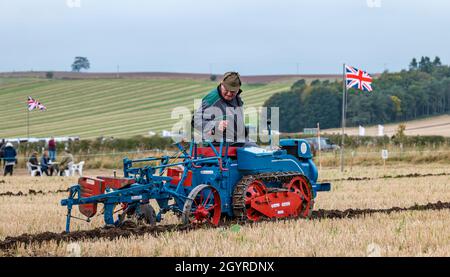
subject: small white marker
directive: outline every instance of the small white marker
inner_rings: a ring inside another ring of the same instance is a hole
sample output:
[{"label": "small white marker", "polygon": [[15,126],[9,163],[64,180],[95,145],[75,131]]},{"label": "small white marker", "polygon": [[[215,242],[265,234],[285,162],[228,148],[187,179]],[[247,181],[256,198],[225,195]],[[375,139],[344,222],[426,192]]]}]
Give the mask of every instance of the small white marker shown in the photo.
[{"label": "small white marker", "polygon": [[67,256],[68,257],[81,257],[81,247],[78,243],[72,242],[73,243],[69,243],[66,248]]}]

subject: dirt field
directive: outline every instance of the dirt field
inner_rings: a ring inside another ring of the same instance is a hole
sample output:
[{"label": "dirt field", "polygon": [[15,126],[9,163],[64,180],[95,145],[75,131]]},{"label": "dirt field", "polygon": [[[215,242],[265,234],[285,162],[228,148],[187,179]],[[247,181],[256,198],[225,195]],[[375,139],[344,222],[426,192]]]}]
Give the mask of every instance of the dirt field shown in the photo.
[{"label": "dirt field", "polygon": [[[51,177],[47,178],[20,176],[0,178],[0,256],[62,256],[73,255],[73,248],[81,248],[75,255],[88,256],[333,256],[434,256],[450,256],[450,168],[446,164],[413,165],[404,164],[384,169],[381,167],[354,167],[352,172],[340,173],[337,169],[323,168],[319,179],[331,180],[333,187],[331,192],[319,193],[311,220],[290,220],[238,225],[227,223],[217,228],[190,229],[179,225],[178,217],[170,214],[165,217],[164,226],[127,230],[102,229],[102,217],[95,217],[91,223],[74,220],[72,235],[63,234],[66,210],[58,204],[68,194],[64,191],[71,184],[76,182],[76,178]],[[91,171],[87,175],[109,174],[111,172]],[[387,174],[391,178],[381,178]],[[76,241],[69,244],[68,240]]]},{"label": "dirt field", "polygon": [[[424,119],[409,121],[402,124],[406,124],[405,134],[409,136],[420,135],[424,136],[433,135],[438,135],[448,137],[450,137],[450,115],[443,115],[441,116],[432,117]],[[391,136],[395,134],[398,127],[399,123],[394,124],[390,124],[384,125],[384,132],[387,136]],[[378,126],[374,126],[370,127],[362,126],[365,127],[365,135],[370,136],[377,136],[378,132]],[[350,135],[359,135],[359,128],[346,128],[345,134]],[[334,129],[327,129],[321,131],[324,133],[336,133],[340,134],[342,129],[336,128]]]}]

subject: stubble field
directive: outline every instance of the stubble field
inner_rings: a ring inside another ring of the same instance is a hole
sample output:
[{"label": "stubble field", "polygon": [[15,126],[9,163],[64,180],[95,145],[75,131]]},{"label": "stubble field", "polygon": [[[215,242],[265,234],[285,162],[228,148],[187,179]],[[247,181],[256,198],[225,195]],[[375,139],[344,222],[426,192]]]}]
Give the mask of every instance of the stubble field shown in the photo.
[{"label": "stubble field", "polygon": [[[103,224],[101,216],[93,218],[91,223],[73,220],[72,231],[97,230],[85,236],[71,236],[72,243],[63,238],[66,209],[58,203],[68,195],[64,191],[70,185],[76,182],[76,178],[15,176],[0,178],[0,255],[5,256],[62,256],[73,255],[70,249],[79,247],[81,256],[360,256],[450,256],[450,169],[448,164],[437,164],[423,165],[405,164],[386,167],[353,167],[353,171],[342,174],[335,168],[323,168],[318,178],[332,181],[332,191],[319,193],[312,220],[287,220],[244,225],[226,224],[217,228],[190,229],[181,227],[175,215],[167,214],[163,222],[166,226],[155,228],[119,232],[101,229]],[[111,172],[87,171],[85,175],[95,175]],[[59,239],[50,241],[51,236]]]}]

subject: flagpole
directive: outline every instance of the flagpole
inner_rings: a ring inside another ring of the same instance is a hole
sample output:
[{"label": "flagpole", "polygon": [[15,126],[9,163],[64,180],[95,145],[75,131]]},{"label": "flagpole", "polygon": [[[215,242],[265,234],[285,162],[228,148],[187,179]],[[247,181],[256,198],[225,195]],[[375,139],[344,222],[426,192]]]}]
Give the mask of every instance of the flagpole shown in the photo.
[{"label": "flagpole", "polygon": [[27,108],[27,143],[29,139],[29,114],[30,112]]},{"label": "flagpole", "polygon": [[345,70],[346,66],[344,62],[343,67],[343,88],[342,107],[342,130],[341,147],[340,160],[341,168],[341,172],[345,171],[344,170],[344,141],[345,137],[344,135],[345,131],[346,113],[346,99],[347,91],[345,74]]},{"label": "flagpole", "polygon": [[25,162],[26,160],[28,148],[29,138],[29,114],[30,112],[27,106],[27,140],[25,144],[24,156]]},{"label": "flagpole", "polygon": [[320,131],[320,124],[318,121],[317,126],[318,143],[318,153],[319,167],[319,171],[323,170],[322,169],[321,158],[321,148]]}]

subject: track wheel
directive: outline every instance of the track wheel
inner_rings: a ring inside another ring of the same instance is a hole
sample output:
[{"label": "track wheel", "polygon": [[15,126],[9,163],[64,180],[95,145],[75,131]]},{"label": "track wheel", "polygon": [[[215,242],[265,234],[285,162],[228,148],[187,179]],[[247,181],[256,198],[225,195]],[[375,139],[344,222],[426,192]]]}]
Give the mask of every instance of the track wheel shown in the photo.
[{"label": "track wheel", "polygon": [[184,205],[182,216],[182,220],[184,224],[207,224],[218,225],[220,220],[221,212],[221,202],[219,192],[212,186],[203,184],[196,187],[190,192],[186,201]]},{"label": "track wheel", "polygon": [[258,211],[251,207],[251,202],[253,199],[263,195],[267,193],[267,190],[264,184],[259,180],[254,180],[246,186],[245,195],[244,193],[245,205],[246,215],[249,220],[255,221],[259,220],[263,215]]},{"label": "track wheel", "polygon": [[134,227],[141,225],[145,225],[154,226],[156,225],[156,214],[154,208],[148,203],[146,204],[139,204],[135,206],[129,206],[119,217],[119,226]]},{"label": "track wheel", "polygon": [[292,178],[290,182],[284,185],[289,191],[294,192],[300,196],[302,200],[302,203],[298,211],[298,215],[301,217],[308,218],[310,217],[312,212],[314,203],[312,195],[312,187],[310,183],[305,176],[297,176]]}]

